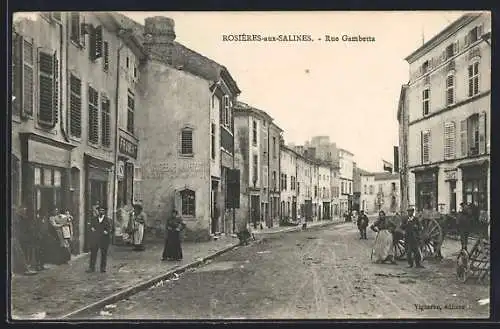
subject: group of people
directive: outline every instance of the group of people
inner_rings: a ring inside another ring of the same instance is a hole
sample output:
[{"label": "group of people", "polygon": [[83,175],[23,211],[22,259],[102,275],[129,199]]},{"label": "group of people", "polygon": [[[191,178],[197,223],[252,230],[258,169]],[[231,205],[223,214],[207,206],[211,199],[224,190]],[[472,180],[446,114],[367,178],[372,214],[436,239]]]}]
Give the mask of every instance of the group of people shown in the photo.
[{"label": "group of people", "polygon": [[18,206],[13,209],[12,227],[13,256],[12,263],[14,273],[28,275],[33,275],[45,269],[45,264],[57,264],[55,265],[67,264],[71,258],[72,250],[72,243],[74,235],[73,226],[73,218],[68,211],[61,213],[57,207],[53,207],[47,210],[39,209],[34,216],[30,216],[27,207],[23,206]]},{"label": "group of people", "polygon": [[[111,219],[106,215],[105,208],[97,206],[93,210],[93,215],[88,223],[89,231],[90,258],[89,263],[88,273],[95,272],[98,253],[100,250],[100,272],[105,274],[107,263],[107,254],[113,232],[113,224]],[[180,261],[183,257],[181,245],[181,232],[187,227],[175,208],[166,222],[166,233],[164,247],[162,255],[162,260],[167,261]],[[135,251],[145,251],[144,238],[147,220],[147,216],[143,209],[142,205],[135,205],[134,210],[130,215],[130,220],[127,225],[126,234],[132,236],[132,242]]]},{"label": "group of people", "polygon": [[[372,257],[375,263],[385,263],[396,264],[394,244],[401,238],[404,238],[408,264],[409,267],[423,268],[422,261],[422,257],[420,247],[421,234],[422,230],[422,225],[419,219],[415,217],[415,212],[413,208],[407,209],[407,216],[403,217],[399,227],[392,221],[387,218],[384,211],[380,211],[378,219],[370,226],[371,230],[377,233],[373,249]],[[366,239],[366,229],[369,225],[368,218],[361,210],[357,223],[360,234],[360,239]]]}]

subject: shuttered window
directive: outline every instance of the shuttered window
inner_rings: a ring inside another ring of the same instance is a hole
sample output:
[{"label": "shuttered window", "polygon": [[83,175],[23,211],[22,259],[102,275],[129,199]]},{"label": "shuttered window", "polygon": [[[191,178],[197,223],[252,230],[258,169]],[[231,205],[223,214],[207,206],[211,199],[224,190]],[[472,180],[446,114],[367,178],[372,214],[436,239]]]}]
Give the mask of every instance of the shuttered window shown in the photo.
[{"label": "shuttered window", "polygon": [[103,70],[106,72],[108,72],[109,68],[109,43],[106,41],[104,41],[103,44]]},{"label": "shuttered window", "polygon": [[82,111],[81,88],[81,82],[80,78],[72,74],[70,76],[70,134],[74,137],[81,138],[82,126]]},{"label": "shuttered window", "polygon": [[180,140],[181,146],[181,154],[184,155],[193,155],[193,130],[189,128],[185,128],[181,130],[181,142]]},{"label": "shuttered window", "polygon": [[81,34],[80,21],[80,14],[76,12],[72,12],[70,15],[70,38],[71,40],[79,45],[81,44],[81,40],[82,38]]},{"label": "shuttered window", "polygon": [[468,120],[462,120],[460,123],[460,153],[462,157],[464,157],[468,155]]},{"label": "shuttered window", "polygon": [[479,114],[478,121],[478,125],[479,145],[479,154],[485,154],[487,151],[487,146],[486,131],[487,127],[486,118],[486,114],[487,113],[483,112]]},{"label": "shuttered window", "polygon": [[468,96],[471,97],[478,94],[479,92],[479,62],[474,62],[468,66]]},{"label": "shuttered window", "polygon": [[34,50],[33,39],[29,40],[25,37],[23,40],[23,58],[22,89],[22,112],[23,116],[29,117],[33,116],[33,103],[34,91]]},{"label": "shuttered window", "polygon": [[446,79],[446,103],[447,105],[451,105],[455,103],[455,77],[453,74],[449,74]]},{"label": "shuttered window", "polygon": [[135,102],[134,95],[130,89],[128,91],[127,111],[127,131],[133,134],[134,132],[134,120]]},{"label": "shuttered window", "polygon": [[22,96],[23,85],[22,84],[22,73],[23,65],[22,67],[23,45],[23,38],[18,34],[14,32],[12,38],[13,42],[12,59],[12,85],[11,89],[12,95],[12,115],[16,116],[20,116],[21,112]]},{"label": "shuttered window", "polygon": [[430,162],[431,137],[429,129],[428,131],[423,131],[421,134],[421,138],[422,160],[422,164],[426,164]]},{"label": "shuttered window", "polygon": [[106,147],[110,147],[111,143],[111,119],[110,106],[110,102],[109,98],[105,97],[102,97],[101,106],[101,135],[102,145]]},{"label": "shuttered window", "polygon": [[455,136],[456,134],[455,123],[453,122],[448,122],[444,124],[444,159],[446,160],[455,158],[455,150],[456,140]]},{"label": "shuttered window", "polygon": [[94,61],[102,57],[103,55],[103,30],[102,26],[98,26],[94,28],[93,28],[90,34],[90,40],[89,55],[91,60]]},{"label": "shuttered window", "polygon": [[212,123],[211,126],[211,157],[213,161],[216,157],[216,125]]},{"label": "shuttered window", "polygon": [[52,127],[56,124],[57,118],[57,110],[54,106],[57,104],[56,85],[55,73],[59,71],[56,69],[57,61],[54,53],[49,53],[41,50],[39,53],[39,104],[38,123],[44,126]]},{"label": "shuttered window", "polygon": [[422,107],[423,114],[424,116],[429,114],[430,108],[430,90],[431,89],[427,88],[422,91],[422,101],[423,109]]},{"label": "shuttered window", "polygon": [[97,144],[99,141],[99,120],[98,97],[98,93],[96,90],[89,86],[88,91],[88,141],[93,144]]}]

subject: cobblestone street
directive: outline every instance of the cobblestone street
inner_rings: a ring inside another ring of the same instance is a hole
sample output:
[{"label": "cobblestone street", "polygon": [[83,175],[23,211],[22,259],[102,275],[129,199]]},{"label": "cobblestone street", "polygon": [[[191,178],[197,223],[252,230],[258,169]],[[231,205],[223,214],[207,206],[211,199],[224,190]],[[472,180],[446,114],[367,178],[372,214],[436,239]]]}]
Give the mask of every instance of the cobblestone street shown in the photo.
[{"label": "cobblestone street", "polygon": [[488,318],[489,306],[480,306],[476,301],[489,296],[489,286],[473,283],[463,284],[458,282],[454,273],[455,257],[460,245],[454,240],[446,240],[443,247],[444,260],[440,263],[425,262],[426,269],[408,269],[403,260],[396,265],[375,265],[370,262],[370,251],[376,234],[370,232],[367,240],[359,240],[355,225],[350,222],[324,228],[315,228],[307,231],[278,234],[266,237],[251,246],[238,248],[216,259],[207,265],[184,273],[178,280],[167,281],[93,314],[82,315],[82,318],[109,319],[193,319],[208,318],[212,319],[301,318]]}]

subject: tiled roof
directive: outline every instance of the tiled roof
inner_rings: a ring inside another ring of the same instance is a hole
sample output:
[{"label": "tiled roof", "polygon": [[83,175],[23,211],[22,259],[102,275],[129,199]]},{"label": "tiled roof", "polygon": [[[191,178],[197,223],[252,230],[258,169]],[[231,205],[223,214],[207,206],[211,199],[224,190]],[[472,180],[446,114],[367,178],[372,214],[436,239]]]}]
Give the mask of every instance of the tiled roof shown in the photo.
[{"label": "tiled roof", "polygon": [[[187,47],[178,42],[174,41],[173,43],[174,47],[172,54],[172,61],[171,65],[176,68],[184,70],[207,80],[217,82],[225,70],[229,80],[229,82],[238,94],[240,91],[236,83],[229,73],[227,68]],[[126,29],[131,29],[136,38],[143,44],[145,40],[144,35],[144,26],[138,23],[124,15],[119,13],[112,13],[113,17]],[[166,60],[166,54],[158,53],[152,53],[152,57],[159,60]]]},{"label": "tiled roof", "polygon": [[375,177],[375,180],[395,180],[399,179],[399,174],[397,173],[381,172],[377,172],[379,173],[373,173]]}]

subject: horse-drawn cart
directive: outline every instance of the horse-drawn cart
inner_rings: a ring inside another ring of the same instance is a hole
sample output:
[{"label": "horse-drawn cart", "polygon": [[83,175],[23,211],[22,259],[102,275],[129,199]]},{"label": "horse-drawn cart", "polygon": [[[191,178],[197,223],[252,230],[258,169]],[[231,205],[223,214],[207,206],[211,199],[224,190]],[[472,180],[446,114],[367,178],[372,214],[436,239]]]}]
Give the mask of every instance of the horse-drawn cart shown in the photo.
[{"label": "horse-drawn cart", "polygon": [[[437,257],[441,257],[441,248],[444,238],[442,227],[435,218],[420,218],[422,226],[422,230],[420,233],[420,240],[421,244],[420,247],[423,259],[427,259]],[[401,222],[401,218],[394,218],[393,220],[397,227],[394,233],[394,239],[395,257],[400,260],[406,258],[406,253],[404,237],[404,231],[400,228]]]},{"label": "horse-drawn cart", "polygon": [[478,282],[485,282],[489,280],[490,274],[490,243],[487,239],[479,238],[474,245],[470,253],[463,249],[460,252],[457,258],[457,262],[456,273],[459,280],[465,283],[470,277],[476,277]]}]

